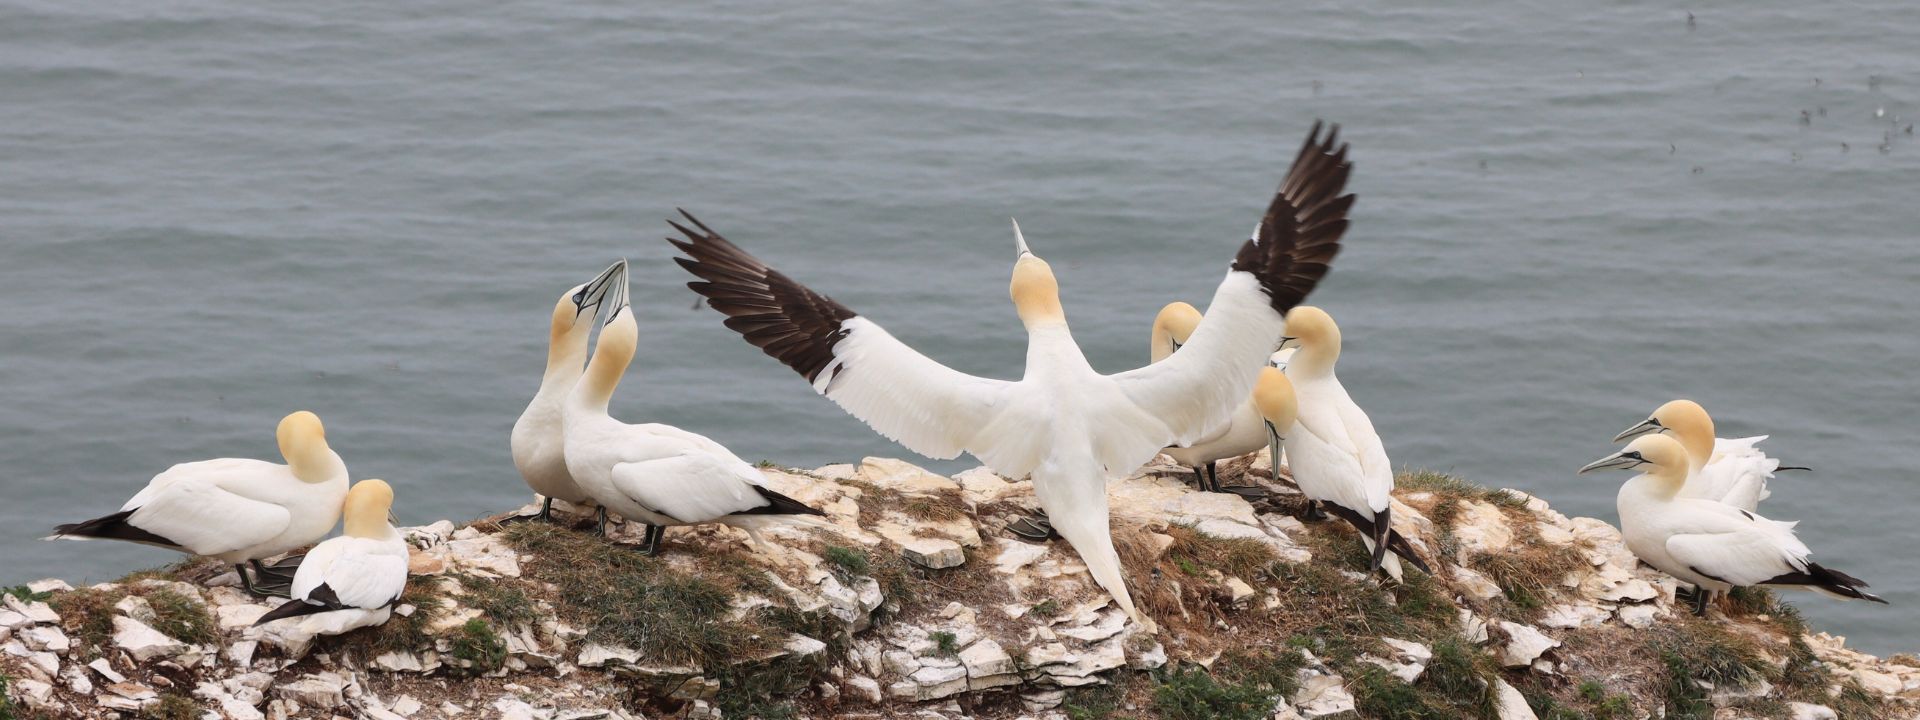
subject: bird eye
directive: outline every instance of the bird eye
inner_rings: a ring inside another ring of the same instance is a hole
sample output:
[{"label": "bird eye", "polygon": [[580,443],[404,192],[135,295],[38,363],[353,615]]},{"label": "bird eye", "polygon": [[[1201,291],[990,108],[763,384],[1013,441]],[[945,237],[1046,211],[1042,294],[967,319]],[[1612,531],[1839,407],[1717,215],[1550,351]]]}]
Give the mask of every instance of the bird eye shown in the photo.
[{"label": "bird eye", "polygon": [[584,298],[584,290],[574,293],[572,300],[576,303],[576,304],[582,302]]}]

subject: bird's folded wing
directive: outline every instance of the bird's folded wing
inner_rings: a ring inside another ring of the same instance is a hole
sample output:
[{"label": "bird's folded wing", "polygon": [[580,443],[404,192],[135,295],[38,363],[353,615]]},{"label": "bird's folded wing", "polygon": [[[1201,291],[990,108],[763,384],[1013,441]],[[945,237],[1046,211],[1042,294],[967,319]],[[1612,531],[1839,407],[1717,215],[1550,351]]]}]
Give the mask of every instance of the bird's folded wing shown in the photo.
[{"label": "bird's folded wing", "polygon": [[805,377],[821,393],[883,435],[923,455],[946,460],[975,447],[976,438],[1006,404],[1013,383],[976,377],[947,368],[898,341],[880,326],[777,272],[687,215],[690,226],[670,223],[686,237],[669,240],[688,256],[675,261],[701,279],[688,286],[707,299],[709,305],[727,315],[725,325]]},{"label": "bird's folded wing", "polygon": [[685,523],[699,523],[752,509],[768,503],[742,475],[757,474],[753,469],[704,453],[687,453],[680,455],[615,465],[610,473],[614,488],[644,507]]},{"label": "bird's folded wing", "polygon": [[1364,482],[1364,471],[1357,457],[1296,422],[1286,437],[1285,443],[1289,467],[1297,484],[1309,498],[1334,503],[1368,517],[1382,509],[1372,502]]},{"label": "bird's folded wing", "polygon": [[286,531],[290,522],[290,512],[280,505],[249,499],[227,491],[209,482],[182,479],[169,484],[163,489],[146,497],[144,503],[134,509],[127,521],[134,526],[170,540],[196,554],[213,555],[243,549],[266,542]]},{"label": "bird's folded wing", "polygon": [[373,609],[387,606],[404,591],[407,575],[407,558],[403,549],[401,554],[357,552],[346,553],[334,559],[327,574],[326,585],[332,588],[340,604],[346,607]]},{"label": "bird's folded wing", "polygon": [[1797,550],[1784,546],[1772,532],[1755,526],[1730,532],[1708,532],[1675,534],[1667,539],[1666,548],[1673,558],[1701,573],[1721,579],[1737,586],[1755,585],[1786,573],[1806,570],[1806,557],[1803,544]]},{"label": "bird's folded wing", "polygon": [[1383,443],[1366,413],[1349,399],[1337,407],[1339,417],[1345,425],[1364,473],[1366,491],[1375,511],[1384,510],[1389,503],[1394,483],[1393,469]]},{"label": "bird's folded wing", "polygon": [[1353,195],[1340,195],[1351,168],[1335,127],[1323,139],[1320,124],[1315,125],[1249,241],[1243,244],[1189,342],[1162,362],[1112,376],[1135,405],[1164,421],[1173,436],[1168,443],[1187,444],[1213,431],[1252,390],[1260,368],[1266,364],[1284,328],[1284,313],[1300,303],[1327,272],[1346,228]]}]

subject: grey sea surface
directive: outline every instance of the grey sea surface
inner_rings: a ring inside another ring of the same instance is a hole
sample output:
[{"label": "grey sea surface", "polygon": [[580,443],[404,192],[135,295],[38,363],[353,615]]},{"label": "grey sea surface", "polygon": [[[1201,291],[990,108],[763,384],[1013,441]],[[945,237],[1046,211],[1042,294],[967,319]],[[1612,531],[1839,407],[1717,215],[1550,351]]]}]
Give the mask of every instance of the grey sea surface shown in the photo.
[{"label": "grey sea surface", "polygon": [[1920,397],[1920,145],[1909,132],[1920,107],[1919,19],[1908,2],[1512,3],[1498,7],[1406,2],[888,3],[0,2],[0,581],[99,580],[177,559],[166,551],[114,543],[39,543],[54,524],[107,514],[171,463],[225,456],[275,458],[273,423],[292,409],[316,410],[355,477],[391,480],[403,522],[466,518],[519,506],[529,495],[508,459],[507,432],[539,381],[551,304],[615,258],[630,257],[643,347],[615,402],[616,415],[704,432],[747,457],[803,466],[911,453],[871,432],[697,308],[662,236],[676,206],[955,369],[1004,378],[1020,373],[1025,338],[1006,296],[1014,217],[1059,273],[1075,335],[1097,368],[1115,372],[1145,363],[1149,319],[1168,300],[1205,303],[1315,118],[1343,123],[1360,198],[1334,271],[1311,298],[1341,320],[1347,344],[1339,374],[1374,420],[1397,466],[1436,469],[1541,495],[1563,512],[1614,519],[1613,496],[1626,474],[1573,475],[1661,402],[1684,395],[1706,404],[1726,437],[1771,434],[1766,451],[1815,472],[1780,476],[1762,513],[1795,521],[1819,561],[1870,580],[1892,607],[1799,596],[1815,625],[1877,652],[1920,650],[1914,540]]}]

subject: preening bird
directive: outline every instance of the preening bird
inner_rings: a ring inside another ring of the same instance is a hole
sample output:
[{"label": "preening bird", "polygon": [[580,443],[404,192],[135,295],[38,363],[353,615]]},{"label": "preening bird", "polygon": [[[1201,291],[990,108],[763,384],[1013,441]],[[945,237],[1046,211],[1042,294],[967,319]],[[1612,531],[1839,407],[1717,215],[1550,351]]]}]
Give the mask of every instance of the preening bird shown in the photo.
[{"label": "preening bird", "polygon": [[[1326,452],[1340,454],[1344,469],[1335,476],[1346,487],[1340,494],[1356,503],[1345,508],[1366,516],[1373,530],[1369,545],[1373,553],[1371,570],[1378,570],[1385,559],[1391,525],[1391,493],[1395,483],[1390,460],[1367,414],[1352,399],[1334,372],[1342,347],[1341,329],[1323,309],[1302,305],[1287,313],[1287,336],[1281,347],[1296,347],[1296,353],[1289,359],[1285,373],[1297,393],[1298,426],[1322,444]],[[1302,460],[1291,445],[1286,448],[1291,468],[1334,462],[1330,459]]]},{"label": "preening bird", "polygon": [[1092,576],[1134,620],[1145,622],[1130,600],[1110,533],[1106,481],[1133,471],[1170,445],[1191,443],[1216,432],[1247,396],[1284,327],[1284,313],[1300,302],[1325,274],[1339,246],[1354,196],[1341,194],[1350,169],[1335,129],[1323,138],[1316,124],[1251,238],[1243,244],[1188,345],[1165,361],[1111,376],[1094,372],[1069,331],[1056,277],[1047,262],[1031,251],[1015,223],[1016,256],[1008,293],[1029,336],[1025,375],[1017,382],[976,377],[943,366],[900,342],[878,324],[769,267],[683,211],[687,225],[671,223],[685,238],[671,240],[687,257],[676,260],[700,279],[688,285],[727,317],[725,325],[802,375],[812,387],[880,433],[923,455],[945,459],[967,451],[1004,477],[1031,477],[1036,496],[1055,528],[1084,559]]},{"label": "preening bird", "polygon": [[[609,291],[617,282],[624,282],[627,266],[624,260],[609,267],[588,283],[571,288],[554,306],[550,322],[549,350],[545,371],[536,394],[512,428],[509,444],[513,461],[529,487],[544,498],[539,520],[550,520],[553,501],[558,499],[575,504],[585,503],[590,497],[574,481],[564,460],[563,406],[582,374],[598,309]],[[603,524],[605,510],[599,510]]]},{"label": "preening bird", "polygon": [[1613,441],[1621,442],[1649,433],[1670,433],[1686,450],[1690,460],[1690,476],[1679,496],[1717,501],[1749,512],[1770,495],[1766,484],[1776,470],[1807,468],[1783,467],[1779,460],[1769,457],[1756,446],[1768,436],[1733,439],[1715,439],[1715,423],[1702,406],[1693,401],[1681,399],[1664,404],[1645,420],[1616,436]]},{"label": "preening bird", "polygon": [[256,626],[282,619],[307,616],[301,627],[316,634],[334,634],[385,623],[407,582],[409,551],[404,539],[389,521],[394,496],[392,488],[383,480],[371,479],[354,483],[344,503],[345,526],[343,534],[320,543],[310,551],[293,578],[290,600],[257,619]]},{"label": "preening bird", "polygon": [[608,415],[609,401],[637,350],[638,328],[628,304],[624,275],[605,299],[609,314],[583,378],[577,383],[564,408],[565,460],[572,477],[594,501],[625,518],[647,524],[644,553],[656,554],[666,527],[718,523],[745,529],[759,547],[766,547],[759,531],[770,524],[797,523],[830,528],[831,524],[812,517],[825,514],[767,487],[761,472],[709,438],[664,424],[626,424]]},{"label": "preening bird", "polygon": [[[1184,447],[1167,447],[1162,452],[1180,464],[1193,470],[1198,487],[1203,491],[1228,492],[1252,498],[1264,497],[1265,491],[1254,485],[1224,487],[1219,484],[1217,463],[1221,460],[1235,458],[1268,446],[1269,432],[1250,396],[1234,410],[1228,423],[1210,435]],[[1170,356],[1187,342],[1202,319],[1202,314],[1187,302],[1173,302],[1165,306],[1156,316],[1150,338],[1150,361],[1157,363]]]},{"label": "preening bird", "polygon": [[1389,526],[1383,530],[1375,523],[1391,520],[1383,508],[1391,507],[1390,484],[1384,487],[1369,477],[1358,456],[1335,445],[1300,422],[1299,404],[1294,382],[1277,368],[1263,368],[1252,398],[1272,443],[1284,447],[1294,481],[1307,498],[1320,504],[1357,529],[1371,554],[1380,545],[1393,552],[1376,562],[1396,581],[1404,578],[1399,559],[1404,559],[1425,574],[1432,572],[1405,538]]},{"label": "preening bird", "polygon": [[1868,583],[1811,561],[1811,551],[1795,535],[1793,522],[1774,521],[1720,502],[1681,496],[1692,462],[1680,442],[1659,433],[1637,438],[1624,449],[1581,468],[1580,473],[1601,469],[1641,469],[1642,473],[1625,482],[1616,499],[1625,544],[1643,562],[1699,589],[1694,596],[1694,613],[1704,615],[1709,596],[1736,587],[1764,586],[1811,590],[1842,599],[1861,599],[1885,604],[1885,600],[1864,591]]},{"label": "preening bird", "polygon": [[[289,567],[266,568],[258,561],[312,544],[326,536],[338,521],[348,488],[348,471],[342,459],[328,445],[321,420],[311,412],[299,411],[282,418],[275,433],[285,465],[258,460],[227,458],[178,464],[157,475],[116,513],[78,523],[59,525],[48,539],[90,540],[107,539],[135,542],[223,560],[234,565],[248,593],[284,595],[292,576]],[[256,583],[242,563],[251,565],[260,582]]]}]

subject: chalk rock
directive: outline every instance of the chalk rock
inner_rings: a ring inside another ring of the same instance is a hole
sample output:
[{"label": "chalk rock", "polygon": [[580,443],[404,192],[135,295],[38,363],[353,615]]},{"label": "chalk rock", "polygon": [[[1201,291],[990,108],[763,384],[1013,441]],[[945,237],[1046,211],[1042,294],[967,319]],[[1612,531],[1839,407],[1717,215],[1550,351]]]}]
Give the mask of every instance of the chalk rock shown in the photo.
[{"label": "chalk rock", "polygon": [[852,696],[860,699],[869,704],[877,705],[884,701],[884,695],[878,681],[865,675],[855,675],[847,680],[846,687]]},{"label": "chalk rock", "polygon": [[1454,534],[1460,548],[1464,551],[1491,553],[1502,551],[1513,543],[1513,532],[1503,511],[1491,504],[1483,501],[1467,501],[1460,504],[1459,514],[1456,519]]},{"label": "chalk rock", "polygon": [[583,647],[576,661],[579,666],[592,668],[622,665],[634,665],[639,663],[642,653],[637,649],[591,643]]},{"label": "chalk rock", "polygon": [[1563,603],[1547,608],[1539,619],[1540,624],[1549,628],[1572,629],[1583,627],[1597,626],[1605,623],[1612,615],[1611,611],[1589,602],[1580,601],[1572,604]]},{"label": "chalk rock", "polygon": [[1501,596],[1503,592],[1499,586],[1480,572],[1458,565],[1452,565],[1450,570],[1454,583],[1466,596],[1475,600],[1485,602]]},{"label": "chalk rock", "polygon": [[1791,720],[1839,720],[1837,712],[1828,706],[1799,702],[1788,702]]},{"label": "chalk rock", "polygon": [[[34,650],[58,653],[66,653],[71,647],[71,641],[58,627],[44,626],[24,628],[18,632],[18,638],[29,648]],[[116,621],[122,618],[116,617]]]},{"label": "chalk rock", "polygon": [[1301,677],[1299,687],[1290,699],[1295,710],[1304,718],[1316,718],[1354,712],[1356,708],[1355,699],[1345,686],[1345,679],[1338,675],[1322,672],[1315,672]]},{"label": "chalk rock", "polygon": [[946,538],[934,538],[910,536],[903,536],[898,538],[890,537],[901,546],[901,555],[908,561],[929,569],[941,569],[957,567],[965,563],[966,556],[960,543]]},{"label": "chalk rock", "polygon": [[962,490],[962,486],[954,481],[904,461],[890,458],[868,457],[863,459],[858,471],[858,479],[880,487],[893,489],[901,492],[929,495]]},{"label": "chalk rock", "polygon": [[1424,671],[1433,655],[1427,646],[1417,643],[1383,636],[1380,640],[1392,649],[1391,657],[1383,658],[1369,654],[1360,656],[1359,661],[1377,665],[1407,683],[1414,683]]},{"label": "chalk rock", "polygon": [[144,662],[157,658],[172,657],[188,651],[188,646],[135,619],[117,614],[113,619],[113,643],[130,654],[137,661]]},{"label": "chalk rock", "polygon": [[47,708],[52,705],[54,688],[50,684],[36,680],[20,678],[11,680],[8,689],[14,697],[23,701],[30,707],[41,708]]},{"label": "chalk rock", "polygon": [[1545,652],[1560,645],[1560,642],[1527,625],[1506,621],[1498,621],[1496,626],[1507,635],[1508,641],[1501,651],[1501,663],[1507,667],[1528,667]]},{"label": "chalk rock", "polygon": [[1537,720],[1536,714],[1532,711],[1523,694],[1503,679],[1494,678],[1494,697],[1496,716],[1499,720]]},{"label": "chalk rock", "polygon": [[280,684],[272,689],[274,697],[294,701],[305,707],[328,709],[338,708],[345,704],[346,681],[336,674],[323,672],[304,675],[295,681]]},{"label": "chalk rock", "polygon": [[1655,623],[1655,617],[1658,612],[1658,608],[1652,605],[1630,605],[1618,608],[1617,615],[1623,624],[1633,629],[1646,629],[1652,627]]}]

